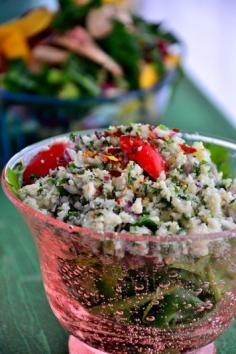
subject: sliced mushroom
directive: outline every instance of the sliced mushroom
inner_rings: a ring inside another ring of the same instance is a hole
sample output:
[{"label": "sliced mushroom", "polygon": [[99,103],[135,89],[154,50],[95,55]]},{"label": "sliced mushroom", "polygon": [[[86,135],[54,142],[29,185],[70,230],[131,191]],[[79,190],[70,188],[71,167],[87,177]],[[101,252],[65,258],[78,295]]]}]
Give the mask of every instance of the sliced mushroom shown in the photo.
[{"label": "sliced mushroom", "polygon": [[113,22],[114,18],[120,21],[130,28],[133,24],[132,18],[130,14],[127,10],[122,7],[109,4],[97,9],[92,9],[89,13],[86,19],[86,26],[90,34],[95,38],[102,38],[109,34],[112,30]]},{"label": "sliced mushroom", "polygon": [[55,35],[53,42],[54,43],[63,47],[70,51],[71,51],[80,55],[86,57],[95,62],[101,65],[115,76],[120,76],[123,74],[121,66],[117,63],[97,45],[93,39],[90,35],[83,27],[77,27],[70,31],[69,31],[64,35]]},{"label": "sliced mushroom", "polygon": [[102,38],[104,37],[110,33],[112,29],[112,21],[115,16],[117,11],[116,7],[111,5],[107,5],[97,9],[92,9],[89,13],[86,19],[86,26],[88,30],[92,37],[97,38]]},{"label": "sliced mushroom", "polygon": [[34,59],[40,62],[57,65],[62,64],[67,60],[69,54],[67,51],[47,45],[37,45],[32,51],[32,55]]},{"label": "sliced mushroom", "polygon": [[116,16],[116,19],[120,21],[129,28],[132,29],[133,29],[133,20],[131,15],[130,12],[123,8],[119,8]]}]

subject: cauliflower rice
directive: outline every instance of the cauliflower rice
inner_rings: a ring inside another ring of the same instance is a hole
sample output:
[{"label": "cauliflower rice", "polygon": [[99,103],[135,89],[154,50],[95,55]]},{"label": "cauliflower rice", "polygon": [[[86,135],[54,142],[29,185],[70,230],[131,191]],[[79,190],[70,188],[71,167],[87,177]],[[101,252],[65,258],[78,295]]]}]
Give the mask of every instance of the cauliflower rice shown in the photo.
[{"label": "cauliflower rice", "polygon": [[[83,135],[71,134],[70,139],[70,144],[67,150],[71,160],[66,167],[61,166],[49,171],[48,175],[36,179],[33,184],[23,186],[19,191],[20,197],[25,203],[46,215],[54,217],[69,224],[82,226],[95,229],[100,232],[106,231],[125,232],[142,235],[178,235],[215,232],[236,228],[236,182],[231,179],[224,179],[222,172],[218,171],[211,159],[210,153],[201,142],[195,142],[190,148],[175,128],[171,130],[161,125],[156,127],[139,124],[129,126],[110,127],[107,131]],[[121,147],[120,137],[125,135],[140,138],[152,146],[159,152],[165,163],[165,169],[161,171],[157,178],[153,178],[136,162],[130,159]]]}]

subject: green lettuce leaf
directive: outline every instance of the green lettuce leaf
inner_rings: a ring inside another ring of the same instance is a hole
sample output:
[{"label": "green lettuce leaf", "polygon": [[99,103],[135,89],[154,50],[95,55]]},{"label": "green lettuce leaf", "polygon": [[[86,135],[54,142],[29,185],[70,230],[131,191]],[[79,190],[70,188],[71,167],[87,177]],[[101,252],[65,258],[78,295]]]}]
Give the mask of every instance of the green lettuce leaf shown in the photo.
[{"label": "green lettuce leaf", "polygon": [[13,169],[9,168],[7,168],[6,173],[6,179],[9,186],[12,192],[17,195],[19,190],[21,187],[21,179],[23,172],[23,164],[20,162],[15,165]]},{"label": "green lettuce leaf", "polygon": [[225,179],[226,178],[232,177],[232,173],[230,163],[230,156],[229,151],[227,148],[213,144],[208,143],[203,145],[210,151],[212,161],[214,162],[217,167],[218,171],[222,172]]}]

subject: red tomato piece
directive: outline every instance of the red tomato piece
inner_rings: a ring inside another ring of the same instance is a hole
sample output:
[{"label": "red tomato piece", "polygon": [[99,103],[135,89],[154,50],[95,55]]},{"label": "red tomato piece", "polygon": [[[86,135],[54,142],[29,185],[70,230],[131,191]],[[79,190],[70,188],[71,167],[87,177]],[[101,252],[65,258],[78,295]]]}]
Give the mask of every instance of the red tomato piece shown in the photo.
[{"label": "red tomato piece", "polygon": [[129,136],[124,135],[120,137],[120,143],[122,149],[129,159],[134,161],[140,165],[146,173],[147,172],[152,178],[156,179],[159,177],[161,172],[166,170],[166,165],[165,161],[162,156],[157,149],[156,149],[146,141],[145,141],[139,137]]},{"label": "red tomato piece", "polygon": [[55,143],[46,149],[41,151],[34,156],[30,161],[28,165],[27,165],[23,174],[23,184],[29,184],[33,183],[32,176],[43,177],[49,173],[50,169],[54,169],[59,166],[67,166],[70,161],[70,157],[66,153],[66,148],[69,146],[65,143]]},{"label": "red tomato piece", "polygon": [[179,144],[179,145],[183,151],[189,154],[195,153],[197,150],[195,147],[192,147],[185,144]]}]

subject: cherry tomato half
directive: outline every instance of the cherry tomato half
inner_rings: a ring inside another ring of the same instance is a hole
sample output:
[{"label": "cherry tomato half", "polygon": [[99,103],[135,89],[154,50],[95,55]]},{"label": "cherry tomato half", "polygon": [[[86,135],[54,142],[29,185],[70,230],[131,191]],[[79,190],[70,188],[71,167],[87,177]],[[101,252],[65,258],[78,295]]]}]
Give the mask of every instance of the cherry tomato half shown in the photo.
[{"label": "cherry tomato half", "polygon": [[165,161],[159,151],[147,142],[140,138],[141,137],[129,136],[124,135],[120,137],[120,142],[122,150],[126,154],[129,159],[134,161],[140,165],[146,173],[147,172],[152,178],[156,179],[159,177],[161,172],[166,170],[166,165]]},{"label": "cherry tomato half", "polygon": [[44,177],[49,173],[50,169],[54,169],[60,166],[67,166],[70,161],[70,157],[66,154],[66,150],[68,146],[65,142],[61,143],[56,143],[50,146],[45,150],[43,150],[36,154],[30,161],[28,165],[27,165],[23,174],[23,184],[29,184],[33,183],[33,176],[40,177]]}]

